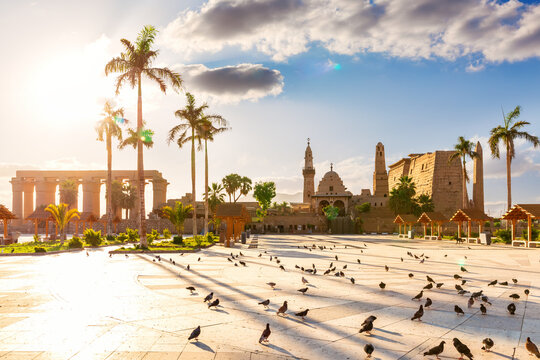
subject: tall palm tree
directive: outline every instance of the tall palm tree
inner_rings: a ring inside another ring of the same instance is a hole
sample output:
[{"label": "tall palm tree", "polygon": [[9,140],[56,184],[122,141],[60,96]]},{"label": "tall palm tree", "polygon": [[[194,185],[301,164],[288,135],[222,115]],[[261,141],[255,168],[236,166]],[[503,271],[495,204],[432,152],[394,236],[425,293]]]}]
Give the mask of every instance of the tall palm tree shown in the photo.
[{"label": "tall palm tree", "polygon": [[228,195],[230,204],[234,200],[235,203],[236,192],[240,187],[241,182],[243,178],[239,175],[234,173],[232,174],[226,175],[222,180],[222,182],[224,189]]},{"label": "tall palm tree", "polygon": [[196,102],[194,97],[190,92],[186,93],[187,103],[185,107],[176,111],[175,116],[181,120],[180,124],[176,125],[169,131],[168,140],[167,140],[169,144],[176,139],[176,143],[180,149],[187,143],[191,143],[191,167],[192,189],[192,202],[193,210],[192,217],[193,237],[197,236],[196,211],[196,193],[195,154],[195,141],[197,141],[200,149],[201,139],[200,134],[202,130],[201,128],[205,121],[204,118],[204,112],[209,106],[205,103],[200,106],[196,106]]},{"label": "tall palm tree", "polygon": [[208,187],[205,196],[205,200],[207,200],[209,207],[213,214],[215,212],[217,206],[225,201],[225,195],[223,192],[224,189],[222,185],[218,183],[213,183],[212,182],[211,187]]},{"label": "tall palm tree", "polygon": [[45,209],[45,211],[49,212],[57,224],[59,230],[61,234],[61,245],[66,239],[66,234],[65,230],[70,221],[76,218],[79,218],[79,213],[77,209],[69,209],[68,205],[61,203],[59,205],[49,204]]},{"label": "tall palm tree", "polygon": [[181,202],[177,201],[175,204],[174,208],[168,206],[164,206],[161,210],[164,217],[170,220],[175,227],[177,231],[178,236],[182,236],[185,221],[193,209],[192,205],[188,205],[184,206]]},{"label": "tall palm tree", "polygon": [[67,179],[60,183],[59,190],[60,198],[60,202],[65,204],[69,207],[75,206],[77,209],[77,205],[76,203],[78,195],[78,185],[72,179]]},{"label": "tall palm tree", "polygon": [[[226,127],[227,123],[225,119],[218,115],[205,115],[203,118],[203,123],[199,130],[199,137],[204,141],[205,163],[205,194],[204,198],[205,202],[205,211],[204,230],[204,234],[208,234],[208,215],[209,211],[208,194],[208,158],[207,141],[214,141],[214,136],[230,129]],[[224,126],[222,127],[217,127],[213,124]],[[201,147],[201,143],[199,143],[199,148]]]},{"label": "tall palm tree", "polygon": [[143,131],[142,98],[142,91],[141,82],[143,76],[159,85],[162,92],[166,92],[168,82],[172,85],[173,89],[180,89],[182,84],[182,80],[179,74],[170,70],[166,67],[162,68],[152,67],[152,63],[156,58],[158,54],[158,50],[152,50],[152,46],[158,31],[152,26],[145,26],[139,33],[135,43],[131,43],[128,39],[120,39],[125,49],[119,56],[112,59],[105,65],[105,73],[107,76],[111,73],[120,73],[116,82],[116,95],[127,81],[132,88],[137,87],[138,91],[137,114],[137,134],[139,134],[139,139],[137,142],[137,165],[139,213],[138,220],[140,238],[141,246],[147,246],[146,235],[145,199],[144,192],[143,138],[141,139]]},{"label": "tall palm tree", "polygon": [[106,100],[104,107],[103,118],[96,124],[96,131],[98,135],[98,141],[106,141],[107,159],[107,173],[106,190],[107,226],[106,231],[109,235],[112,231],[112,221],[113,217],[112,204],[112,138],[116,138],[118,141],[122,141],[122,130],[118,124],[117,119],[121,118],[125,124],[128,120],[123,119],[124,114],[124,109],[122,108],[114,109],[110,102]]},{"label": "tall palm tree", "polygon": [[508,211],[512,207],[511,192],[511,164],[512,160],[515,156],[515,152],[514,139],[524,139],[529,142],[532,143],[535,148],[540,146],[539,138],[524,131],[520,131],[523,127],[531,124],[526,121],[516,121],[520,114],[522,108],[518,105],[514,110],[505,115],[503,110],[503,124],[491,129],[490,133],[490,137],[488,141],[490,147],[491,153],[494,158],[500,158],[499,143],[502,142],[506,148],[506,161],[507,183],[507,207]]},{"label": "tall palm tree", "polygon": [[469,202],[467,192],[467,184],[469,180],[468,174],[466,168],[466,160],[467,156],[473,159],[477,158],[479,155],[474,150],[474,145],[472,141],[466,140],[462,135],[458,139],[458,143],[454,145],[454,153],[451,154],[448,161],[451,162],[457,159],[461,159],[462,163],[462,208],[465,209],[469,207]]}]

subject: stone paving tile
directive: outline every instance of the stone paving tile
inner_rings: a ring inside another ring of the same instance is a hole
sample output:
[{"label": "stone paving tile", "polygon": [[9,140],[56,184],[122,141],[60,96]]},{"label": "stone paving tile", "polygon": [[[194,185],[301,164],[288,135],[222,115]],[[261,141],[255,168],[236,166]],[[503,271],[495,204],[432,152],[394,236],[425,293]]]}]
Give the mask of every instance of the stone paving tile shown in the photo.
[{"label": "stone paving tile", "polygon": [[142,359],[143,360],[178,360],[181,354],[180,352],[164,352],[150,351],[152,352],[147,352]]},{"label": "stone paving tile", "polygon": [[3,360],[27,360],[34,359],[42,353],[41,351],[13,351],[6,353],[0,357]]},{"label": "stone paving tile", "polygon": [[135,351],[115,351],[106,358],[106,360],[140,360],[146,355],[146,351],[141,352]]}]

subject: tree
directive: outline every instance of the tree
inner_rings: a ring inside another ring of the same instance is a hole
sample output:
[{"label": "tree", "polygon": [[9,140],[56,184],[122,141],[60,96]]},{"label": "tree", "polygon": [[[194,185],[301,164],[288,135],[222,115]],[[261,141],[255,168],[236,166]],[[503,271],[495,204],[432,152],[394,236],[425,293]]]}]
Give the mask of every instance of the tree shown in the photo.
[{"label": "tree", "polygon": [[426,194],[420,194],[415,200],[417,207],[416,205],[415,215],[419,216],[423,213],[426,212],[430,212],[434,211],[434,204],[431,196],[430,196]]},{"label": "tree", "polygon": [[106,141],[107,162],[106,200],[107,224],[106,231],[109,235],[112,231],[112,221],[113,217],[112,204],[112,193],[111,189],[112,185],[112,137],[116,138],[118,141],[122,141],[122,130],[118,124],[119,122],[124,123],[128,122],[123,118],[124,114],[124,109],[122,108],[114,109],[109,101],[106,101],[104,106],[103,119],[99,121],[96,127],[96,131],[98,135],[98,141]]},{"label": "tree", "polygon": [[123,195],[122,198],[122,208],[126,210],[126,219],[128,219],[132,209],[136,207],[135,206],[137,202],[137,189],[135,185],[129,184],[124,184],[122,188]]},{"label": "tree", "polygon": [[336,219],[339,214],[339,208],[331,205],[327,205],[322,209],[325,216],[327,220],[328,226],[329,230],[330,229],[331,221],[335,219]]},{"label": "tree", "polygon": [[[227,123],[225,119],[218,115],[204,115],[202,119],[202,123],[199,129],[199,137],[204,141],[205,163],[205,197],[204,195],[205,204],[204,234],[208,234],[208,214],[209,210],[208,195],[208,154],[207,141],[214,141],[214,136],[230,129],[226,127]],[[213,125],[222,125],[222,127],[217,127]],[[199,147],[201,145],[199,142]]]},{"label": "tree", "polygon": [[232,174],[227,175],[222,179],[222,183],[225,190],[229,197],[229,202],[236,202],[235,197],[236,192],[240,187],[241,182],[242,178],[240,175],[234,173]]},{"label": "tree", "polygon": [[522,108],[518,105],[514,110],[505,115],[503,111],[503,124],[491,129],[490,133],[490,137],[488,141],[493,159],[494,158],[500,158],[499,142],[500,144],[502,142],[506,149],[506,162],[507,184],[507,208],[509,211],[512,205],[511,192],[511,164],[512,160],[515,156],[515,152],[514,139],[523,139],[533,144],[535,148],[540,146],[539,138],[530,134],[525,131],[521,131],[523,127],[531,124],[526,121],[516,121],[520,114]]},{"label": "tree", "polygon": [[467,184],[469,180],[468,174],[466,168],[466,160],[467,156],[473,159],[477,158],[479,156],[473,149],[473,143],[462,136],[458,137],[458,143],[454,147],[455,152],[451,154],[448,161],[450,162],[460,158],[462,162],[462,201],[462,208],[465,209],[469,207],[469,202],[467,192]]},{"label": "tree", "polygon": [[193,209],[192,205],[184,206],[181,202],[177,201],[175,204],[174,208],[165,205],[162,209],[163,216],[171,221],[172,224],[174,225],[179,236],[182,236],[184,228],[184,223],[192,211]]},{"label": "tree", "polygon": [[197,236],[196,211],[196,183],[195,160],[195,141],[197,141],[199,150],[201,146],[201,139],[200,135],[204,121],[204,112],[209,106],[205,103],[200,106],[196,106],[194,97],[190,92],[186,93],[187,103],[185,107],[176,111],[175,116],[181,120],[180,124],[176,125],[169,131],[168,140],[169,145],[173,141],[175,141],[180,149],[187,143],[191,143],[191,169],[192,191],[192,206],[194,210],[192,215],[193,229],[193,237]]},{"label": "tree", "polygon": [[389,207],[393,210],[395,214],[401,213],[402,214],[410,214],[414,212],[415,204],[414,198],[416,194],[416,189],[415,184],[410,177],[406,176],[402,176],[399,180],[399,184],[391,190],[389,200]]},{"label": "tree", "polygon": [[[115,180],[111,182],[111,204],[112,214],[116,214],[118,210],[123,208],[124,198],[123,186],[122,182],[118,181],[119,180]],[[108,190],[106,190],[106,197],[108,197]]]},{"label": "tree", "polygon": [[207,200],[209,205],[209,207],[212,213],[216,213],[215,212],[217,206],[225,201],[223,191],[224,190],[222,185],[218,183],[212,183],[210,188],[209,186],[205,194],[205,200]]},{"label": "tree", "polygon": [[363,232],[363,227],[362,229],[363,224],[363,220],[361,217],[362,214],[368,213],[371,209],[371,203],[367,202],[365,202],[360,205],[355,205],[355,210],[357,215],[355,219],[354,219],[357,226],[357,230],[359,234]]},{"label": "tree", "polygon": [[121,42],[125,49],[119,56],[112,59],[105,65],[105,72],[106,76],[112,73],[120,73],[116,80],[116,94],[118,95],[122,86],[127,82],[133,88],[137,87],[138,91],[137,114],[137,128],[136,132],[139,136],[137,143],[137,165],[139,213],[138,220],[141,246],[147,247],[146,234],[146,222],[144,188],[143,141],[142,137],[144,137],[142,107],[142,80],[143,76],[159,85],[161,91],[166,94],[167,84],[168,81],[174,89],[180,89],[182,84],[182,80],[179,74],[170,70],[166,67],[162,68],[152,67],[152,63],[156,58],[158,54],[158,50],[152,50],[152,46],[158,31],[152,26],[145,26],[139,33],[135,43],[131,43],[128,39],[121,39]]},{"label": "tree", "polygon": [[49,204],[45,209],[45,211],[49,212],[53,218],[56,223],[61,234],[61,246],[66,239],[66,232],[65,230],[70,221],[76,218],[79,218],[79,213],[77,209],[69,209],[68,205],[64,203],[60,203],[59,205]]},{"label": "tree", "polygon": [[242,176],[240,183],[239,194],[237,198],[236,197],[235,202],[241,197],[239,196],[246,196],[252,189],[252,180],[249,178],[245,176],[243,178]]},{"label": "tree", "polygon": [[78,185],[72,180],[68,179],[60,183],[59,190],[60,198],[60,202],[67,204],[68,208],[73,206],[77,209],[78,189]]},{"label": "tree", "polygon": [[262,219],[267,213],[267,211],[271,204],[273,199],[276,195],[276,188],[274,182],[259,182],[255,184],[254,191],[254,195],[255,199],[259,202],[260,209],[257,209],[257,216]]}]

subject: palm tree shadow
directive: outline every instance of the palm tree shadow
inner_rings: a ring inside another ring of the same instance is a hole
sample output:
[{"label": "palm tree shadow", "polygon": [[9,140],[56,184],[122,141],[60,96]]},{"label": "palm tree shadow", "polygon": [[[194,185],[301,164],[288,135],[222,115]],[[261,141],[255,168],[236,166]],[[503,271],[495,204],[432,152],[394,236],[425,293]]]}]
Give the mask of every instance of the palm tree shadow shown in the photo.
[{"label": "palm tree shadow", "polygon": [[214,351],[211,347],[200,341],[195,341],[197,342],[191,343],[196,346],[202,350],[214,353]]}]

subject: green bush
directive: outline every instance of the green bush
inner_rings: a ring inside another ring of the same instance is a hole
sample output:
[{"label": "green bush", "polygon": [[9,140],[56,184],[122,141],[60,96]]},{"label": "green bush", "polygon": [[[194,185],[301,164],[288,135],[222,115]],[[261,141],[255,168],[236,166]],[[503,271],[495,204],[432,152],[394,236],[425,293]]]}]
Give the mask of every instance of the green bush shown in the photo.
[{"label": "green bush", "polygon": [[115,238],[119,241],[124,242],[127,240],[128,240],[128,235],[125,234],[125,233],[121,233]]},{"label": "green bush", "polygon": [[73,237],[73,238],[69,240],[68,244],[68,248],[73,249],[79,248],[83,248],[83,244],[84,245],[80,238],[76,236]]},{"label": "green bush", "polygon": [[210,243],[213,243],[214,235],[212,232],[208,232],[206,235],[206,241]]},{"label": "green bush", "polygon": [[130,229],[132,228],[127,228],[126,231],[126,233],[128,237],[128,241],[131,242],[135,242],[139,240],[139,235],[138,230]]},{"label": "green bush", "polygon": [[204,236],[198,235],[196,236],[195,236],[194,240],[197,246],[198,247],[200,248],[202,244],[205,239]]},{"label": "green bush", "polygon": [[86,229],[84,232],[84,241],[91,246],[99,246],[102,242],[101,230],[96,232],[96,231],[92,229]]},{"label": "green bush", "polygon": [[173,239],[173,244],[179,245],[183,245],[183,239],[182,235],[177,235],[179,236],[174,236]]},{"label": "green bush", "polygon": [[510,244],[512,240],[512,235],[511,230],[500,229],[496,231],[495,231],[494,235],[498,238],[504,243],[506,244]]},{"label": "green bush", "polygon": [[[538,240],[540,232],[540,230],[537,229],[533,227],[532,230],[532,240],[530,241],[534,241]],[[523,238],[527,240],[528,240],[528,229],[524,229],[523,232]]]},{"label": "green bush", "polygon": [[106,240],[109,241],[115,241],[116,239],[117,238],[113,235],[111,234],[107,234],[109,235],[106,235]]},{"label": "green bush", "polygon": [[43,247],[34,247],[35,254],[36,253],[43,253],[47,252],[45,248]]},{"label": "green bush", "polygon": [[153,243],[153,242],[156,238],[156,236],[152,233],[148,234],[147,235],[147,242],[149,245]]},{"label": "green bush", "polygon": [[152,229],[151,234],[155,237],[153,238],[158,239],[160,236],[159,232],[155,229]]},{"label": "green bush", "polygon": [[171,233],[169,229],[165,228],[163,231],[163,237],[166,239],[170,239],[171,237]]},{"label": "green bush", "polygon": [[494,227],[500,227],[501,225],[501,221],[499,220],[495,220],[494,223]]}]

